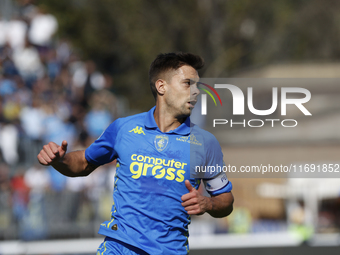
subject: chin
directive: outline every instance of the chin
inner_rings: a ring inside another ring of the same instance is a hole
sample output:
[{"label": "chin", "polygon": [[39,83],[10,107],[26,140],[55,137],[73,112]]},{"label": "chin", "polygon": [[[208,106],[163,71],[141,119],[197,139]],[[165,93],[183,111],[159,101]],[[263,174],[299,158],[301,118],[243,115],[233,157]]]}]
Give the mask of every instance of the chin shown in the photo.
[{"label": "chin", "polygon": [[183,111],[176,117],[179,118],[184,118],[182,119],[189,117],[191,114],[191,110],[186,110],[188,111]]},{"label": "chin", "polygon": [[183,114],[185,117],[189,117],[191,115],[192,111],[192,109],[191,109],[187,111]]}]

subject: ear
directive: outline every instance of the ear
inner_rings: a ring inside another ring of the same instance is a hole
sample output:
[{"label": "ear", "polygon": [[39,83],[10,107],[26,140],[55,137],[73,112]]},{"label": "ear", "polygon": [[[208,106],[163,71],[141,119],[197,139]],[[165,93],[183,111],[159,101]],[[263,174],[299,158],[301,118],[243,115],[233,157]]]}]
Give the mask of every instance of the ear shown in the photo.
[{"label": "ear", "polygon": [[159,79],[155,82],[155,86],[157,91],[160,95],[164,95],[164,94],[166,90],[166,81],[161,79]]}]

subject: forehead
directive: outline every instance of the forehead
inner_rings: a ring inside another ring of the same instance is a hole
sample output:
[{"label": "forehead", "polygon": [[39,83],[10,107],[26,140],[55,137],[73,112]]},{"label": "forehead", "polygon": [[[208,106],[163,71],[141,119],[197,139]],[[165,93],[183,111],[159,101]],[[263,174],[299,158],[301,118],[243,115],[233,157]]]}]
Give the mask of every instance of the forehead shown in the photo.
[{"label": "forehead", "polygon": [[188,65],[185,65],[181,67],[174,71],[173,70],[172,77],[172,78],[183,79],[189,79],[197,81],[199,80],[199,78],[197,70],[192,67]]}]

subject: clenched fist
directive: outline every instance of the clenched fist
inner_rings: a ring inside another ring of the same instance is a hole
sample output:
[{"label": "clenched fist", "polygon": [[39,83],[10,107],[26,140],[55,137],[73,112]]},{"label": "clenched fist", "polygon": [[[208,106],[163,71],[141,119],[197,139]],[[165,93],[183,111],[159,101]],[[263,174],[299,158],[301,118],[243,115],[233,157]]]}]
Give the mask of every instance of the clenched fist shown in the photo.
[{"label": "clenched fist", "polygon": [[40,164],[47,166],[47,165],[51,165],[57,162],[61,159],[63,158],[66,153],[67,147],[67,141],[64,140],[60,146],[53,142],[51,142],[43,146],[43,148],[40,152],[37,157]]}]

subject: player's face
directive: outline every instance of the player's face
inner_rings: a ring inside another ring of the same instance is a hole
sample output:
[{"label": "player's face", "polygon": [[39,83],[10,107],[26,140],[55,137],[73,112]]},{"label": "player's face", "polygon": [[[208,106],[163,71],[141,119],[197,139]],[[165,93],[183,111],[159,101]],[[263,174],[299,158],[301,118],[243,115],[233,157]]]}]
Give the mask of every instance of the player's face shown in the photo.
[{"label": "player's face", "polygon": [[197,87],[197,82],[199,81],[199,77],[197,72],[192,66],[185,65],[173,72],[172,78],[168,79],[166,93],[164,94],[167,107],[174,117],[186,117],[190,115],[197,101],[197,97],[199,94],[199,90]]}]

